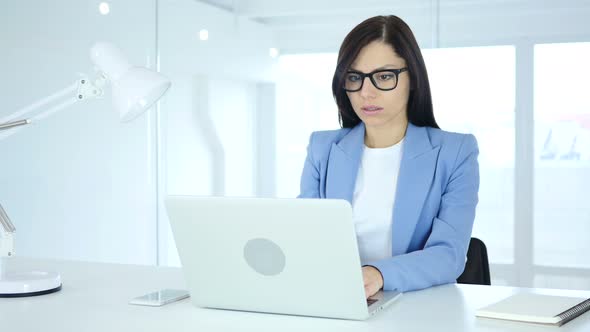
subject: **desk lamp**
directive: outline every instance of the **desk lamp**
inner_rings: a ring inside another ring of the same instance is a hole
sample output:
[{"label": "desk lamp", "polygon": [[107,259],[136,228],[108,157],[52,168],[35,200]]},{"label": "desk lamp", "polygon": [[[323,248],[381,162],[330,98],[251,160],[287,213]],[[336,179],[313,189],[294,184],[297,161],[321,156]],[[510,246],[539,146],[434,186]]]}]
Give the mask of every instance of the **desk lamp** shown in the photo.
[{"label": "desk lamp", "polygon": [[[160,74],[141,67],[131,65],[121,51],[110,43],[98,42],[91,49],[90,56],[97,69],[97,77],[93,82],[84,76],[68,87],[13,113],[7,117],[0,119],[0,140],[12,135],[23,128],[28,124],[40,121],[58,111],[78,102],[93,98],[100,98],[103,94],[103,87],[109,80],[111,84],[113,106],[119,113],[121,123],[131,121],[140,115],[162,97],[171,85],[170,81]],[[18,273],[8,273],[5,266],[9,258],[14,256],[14,238],[16,229],[3,208],[0,204],[0,297],[20,297],[41,295],[60,291],[62,284],[59,273],[37,271]],[[62,100],[62,102],[35,115],[29,116],[33,112],[50,103],[55,103]]]}]

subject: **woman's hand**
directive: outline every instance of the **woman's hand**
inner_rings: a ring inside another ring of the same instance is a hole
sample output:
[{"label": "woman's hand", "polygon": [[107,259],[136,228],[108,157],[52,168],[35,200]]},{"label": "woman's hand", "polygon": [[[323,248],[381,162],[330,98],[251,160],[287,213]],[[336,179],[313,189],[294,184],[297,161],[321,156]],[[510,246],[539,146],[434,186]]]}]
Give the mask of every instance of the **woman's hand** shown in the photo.
[{"label": "woman's hand", "polygon": [[366,298],[368,298],[376,293],[383,288],[384,281],[380,271],[376,268],[372,266],[363,266],[362,269]]}]

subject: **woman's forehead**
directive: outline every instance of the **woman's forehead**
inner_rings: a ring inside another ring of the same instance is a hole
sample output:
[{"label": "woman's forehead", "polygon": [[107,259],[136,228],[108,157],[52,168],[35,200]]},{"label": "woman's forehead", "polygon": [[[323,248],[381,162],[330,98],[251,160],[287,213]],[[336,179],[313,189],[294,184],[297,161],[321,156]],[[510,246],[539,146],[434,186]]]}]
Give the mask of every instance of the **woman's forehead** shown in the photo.
[{"label": "woman's forehead", "polygon": [[405,66],[405,60],[395,52],[394,48],[389,44],[379,41],[373,41],[362,48],[358,55],[351,65],[352,69],[363,71],[371,71],[377,68],[380,68],[388,65],[395,68],[400,68]]}]

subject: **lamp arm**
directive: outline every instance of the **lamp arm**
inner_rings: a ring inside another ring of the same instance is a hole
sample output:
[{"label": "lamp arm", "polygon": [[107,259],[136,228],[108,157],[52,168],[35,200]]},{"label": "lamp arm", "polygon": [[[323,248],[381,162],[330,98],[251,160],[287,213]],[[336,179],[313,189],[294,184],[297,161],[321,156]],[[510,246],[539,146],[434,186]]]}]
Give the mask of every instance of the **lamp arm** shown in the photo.
[{"label": "lamp arm", "polygon": [[27,115],[33,111],[57,100],[67,97],[71,96],[77,91],[78,87],[78,80],[75,83],[61,90],[54,93],[31,104],[11,114],[4,118],[0,119],[0,123],[5,123],[10,121],[21,120],[27,117]]},{"label": "lamp arm", "polygon": [[[93,83],[85,77],[78,80],[73,84],[28,106],[21,109],[4,118],[0,119],[0,141],[5,138],[12,135],[20,130],[25,125],[36,121],[40,121],[58,111],[87,98],[97,98],[102,96],[103,92],[102,88],[106,81],[105,75],[100,72],[98,77]],[[14,237],[16,229],[0,204],[0,281],[4,273],[3,266],[3,259],[14,255]],[[37,109],[65,98],[66,100],[29,118],[24,118]]]},{"label": "lamp arm", "polygon": [[1,261],[3,257],[10,257],[14,255],[14,236],[16,229],[12,223],[1,205],[0,206],[0,277],[2,273],[2,263]]},{"label": "lamp arm", "polygon": [[[17,111],[4,118],[0,119],[0,140],[12,135],[19,131],[25,125],[33,122],[40,121],[49,116],[79,101],[89,98],[100,98],[103,94],[103,87],[106,81],[104,74],[100,73],[98,77],[93,83],[86,77],[81,78],[71,85],[59,91]],[[26,117],[34,111],[53,102],[66,98],[66,100],[40,113],[27,118]]]},{"label": "lamp arm", "polygon": [[0,130],[11,129],[11,128],[23,125],[29,124],[30,122],[29,118],[24,120],[20,120],[11,122],[3,123],[5,124],[0,124]]}]

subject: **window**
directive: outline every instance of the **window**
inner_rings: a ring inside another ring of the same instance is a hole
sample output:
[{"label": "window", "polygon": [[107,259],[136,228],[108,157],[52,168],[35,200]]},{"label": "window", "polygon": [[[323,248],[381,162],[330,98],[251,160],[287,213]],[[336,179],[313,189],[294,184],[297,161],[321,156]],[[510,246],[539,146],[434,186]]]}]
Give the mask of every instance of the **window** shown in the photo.
[{"label": "window", "polygon": [[336,54],[303,54],[280,56],[277,70],[280,74],[276,83],[277,125],[276,129],[277,151],[277,162],[276,166],[277,176],[277,197],[296,197],[299,193],[300,177],[306,156],[306,150],[312,131],[336,129],[340,128],[337,107],[332,96],[331,83],[335,68],[337,56]]},{"label": "window", "polygon": [[515,124],[514,119],[515,97],[515,49],[511,46],[428,49],[423,52],[428,71],[433,99],[434,111],[437,122],[443,130],[475,134],[479,145],[480,182],[479,200],[473,234],[484,241],[488,247],[490,263],[512,263],[514,259],[513,251],[514,209],[514,138]]},{"label": "window", "polygon": [[536,265],[586,268],[590,268],[590,260],[587,255],[590,249],[588,238],[590,231],[590,206],[588,202],[588,193],[590,186],[590,100],[588,96],[588,77],[590,77],[590,43],[570,43],[566,44],[537,44],[534,49],[534,103],[535,129],[534,200],[534,261]]}]

